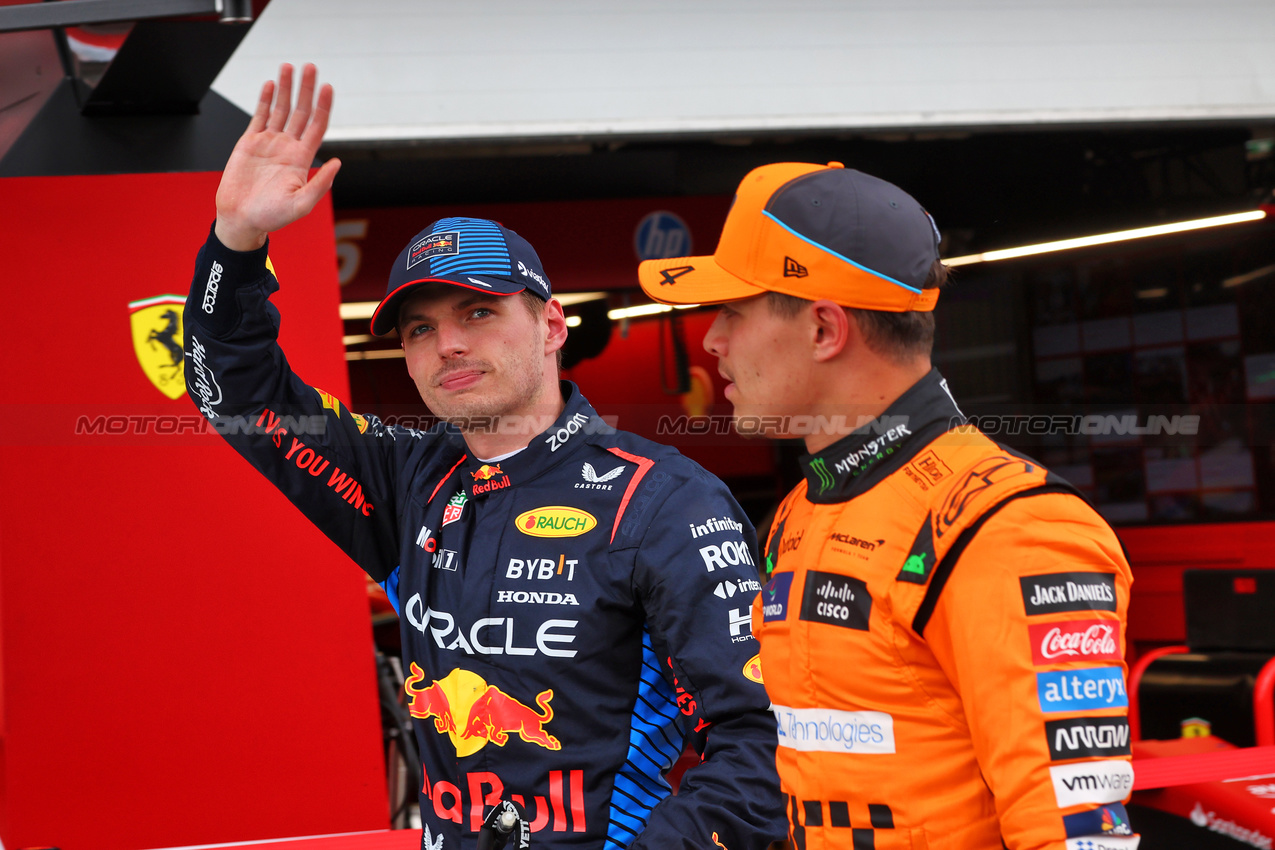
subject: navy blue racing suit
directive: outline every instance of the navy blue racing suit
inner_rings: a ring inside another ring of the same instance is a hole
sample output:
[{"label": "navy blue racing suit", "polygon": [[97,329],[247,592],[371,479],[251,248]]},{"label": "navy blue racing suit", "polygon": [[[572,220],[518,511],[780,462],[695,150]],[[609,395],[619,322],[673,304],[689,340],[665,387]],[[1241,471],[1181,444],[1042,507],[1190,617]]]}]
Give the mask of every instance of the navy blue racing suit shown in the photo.
[{"label": "navy blue racing suit", "polygon": [[[185,316],[188,392],[212,425],[322,531],[387,590],[399,612],[408,692],[425,773],[420,799],[426,846],[472,847],[485,808],[507,798],[522,805],[531,821],[533,848],[763,848],[786,832],[774,763],[776,738],[750,625],[757,580],[754,528],[721,482],[675,450],[608,427],[572,383],[562,383],[565,409],[523,452],[494,464],[477,460],[455,429],[412,430],[354,414],[339,400],[306,384],[292,372],[277,342],[280,315],[267,299],[279,286],[266,264],[266,249],[234,253],[211,236],[199,254]],[[702,756],[673,796],[663,776],[688,740]]]}]

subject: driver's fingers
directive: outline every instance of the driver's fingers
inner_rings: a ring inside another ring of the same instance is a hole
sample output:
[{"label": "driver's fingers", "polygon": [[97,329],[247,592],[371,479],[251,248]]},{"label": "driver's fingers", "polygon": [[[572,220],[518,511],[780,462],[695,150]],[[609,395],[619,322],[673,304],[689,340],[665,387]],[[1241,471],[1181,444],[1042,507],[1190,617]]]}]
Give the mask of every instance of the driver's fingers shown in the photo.
[{"label": "driver's fingers", "polygon": [[312,117],[305,129],[301,138],[312,152],[317,151],[321,143],[328,125],[334,94],[332,86],[325,84],[320,88]]},{"label": "driver's fingers", "polygon": [[301,81],[295,106],[287,124],[286,132],[290,135],[299,138],[304,130],[311,111],[317,72],[316,66],[308,63],[302,69]]},{"label": "driver's fingers", "polygon": [[270,110],[275,86],[272,80],[264,83],[253,115],[246,132],[259,132],[265,128]]},{"label": "driver's fingers", "polygon": [[278,85],[273,108],[270,114],[267,126],[269,130],[282,131],[286,125],[291,105],[292,83],[292,66],[286,63],[281,66]]}]

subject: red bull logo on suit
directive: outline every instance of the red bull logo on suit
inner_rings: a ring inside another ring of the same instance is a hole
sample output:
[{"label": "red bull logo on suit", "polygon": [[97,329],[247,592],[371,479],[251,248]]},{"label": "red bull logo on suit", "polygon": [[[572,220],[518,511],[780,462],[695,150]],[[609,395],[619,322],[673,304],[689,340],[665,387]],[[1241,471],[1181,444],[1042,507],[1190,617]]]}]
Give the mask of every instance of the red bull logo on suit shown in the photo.
[{"label": "red bull logo on suit", "polygon": [[513,734],[525,741],[552,750],[561,750],[561,742],[544,728],[555,716],[551,704],[553,689],[542,691],[535,699],[536,708],[530,707],[487,682],[478,674],[457,667],[442,679],[420,688],[426,673],[413,661],[410,666],[411,674],[403,685],[410,699],[409,713],[419,719],[434,719],[436,732],[448,734],[459,756],[471,755],[489,743],[504,747]]}]

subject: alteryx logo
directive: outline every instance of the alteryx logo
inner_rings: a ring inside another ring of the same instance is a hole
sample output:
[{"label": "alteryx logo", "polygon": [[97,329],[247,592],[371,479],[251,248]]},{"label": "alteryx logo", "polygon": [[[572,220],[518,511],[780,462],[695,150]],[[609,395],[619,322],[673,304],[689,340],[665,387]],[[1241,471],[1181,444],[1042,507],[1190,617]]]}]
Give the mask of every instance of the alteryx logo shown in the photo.
[{"label": "alteryx logo", "polygon": [[835,479],[828,469],[824,458],[815,458],[809,465],[812,472],[817,476],[819,483],[819,494],[821,495],[828,491],[835,485]]},{"label": "alteryx logo", "polygon": [[1121,667],[1103,667],[1037,673],[1038,698],[1043,713],[1071,712],[1129,706]]}]

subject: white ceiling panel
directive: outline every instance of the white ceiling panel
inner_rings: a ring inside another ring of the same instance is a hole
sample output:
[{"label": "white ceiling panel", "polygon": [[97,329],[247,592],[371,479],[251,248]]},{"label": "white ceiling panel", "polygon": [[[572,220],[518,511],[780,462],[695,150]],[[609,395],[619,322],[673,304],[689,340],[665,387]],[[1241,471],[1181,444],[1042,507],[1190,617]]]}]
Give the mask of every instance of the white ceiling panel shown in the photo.
[{"label": "white ceiling panel", "polygon": [[274,75],[280,62],[314,62],[338,93],[330,141],[552,138],[825,129],[930,129],[1007,125],[1275,119],[1275,0],[858,0],[646,0],[630,3],[589,0],[273,0],[213,87],[250,112],[262,80]]}]

